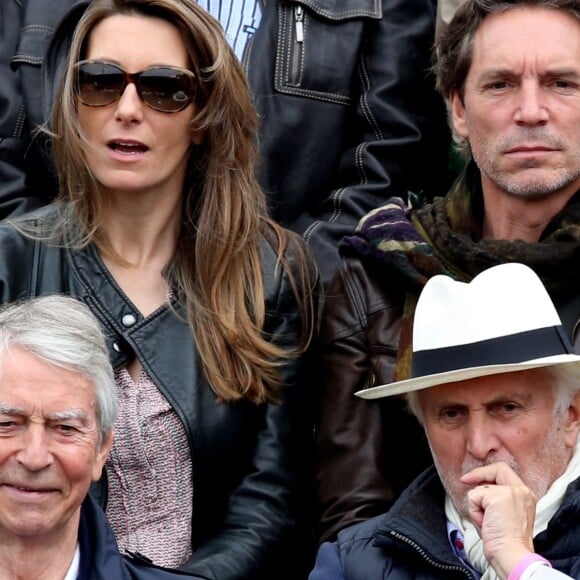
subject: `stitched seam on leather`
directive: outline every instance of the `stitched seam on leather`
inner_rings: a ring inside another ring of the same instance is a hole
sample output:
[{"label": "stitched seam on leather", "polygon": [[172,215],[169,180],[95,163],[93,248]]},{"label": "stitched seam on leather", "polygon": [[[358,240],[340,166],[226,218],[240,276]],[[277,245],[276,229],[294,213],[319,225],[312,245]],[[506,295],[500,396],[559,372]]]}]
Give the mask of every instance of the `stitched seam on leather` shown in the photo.
[{"label": "stitched seam on leather", "polygon": [[276,55],[275,78],[275,87],[278,88],[282,86],[282,72],[284,68],[284,56],[286,53],[285,49],[286,43],[286,31],[284,10],[281,4],[277,8],[279,14],[278,23],[278,37],[281,41],[276,44]]},{"label": "stitched seam on leather", "polygon": [[[42,64],[43,60],[42,56],[37,57],[26,52],[16,52],[12,58],[10,62],[25,62],[31,64]],[[55,28],[50,26],[44,25],[28,25],[22,28],[22,32],[40,32],[47,33],[48,36],[54,33]]]},{"label": "stitched seam on leather", "polygon": [[[368,101],[368,96],[371,86],[371,81],[363,59],[362,57],[358,69],[362,92],[361,93],[361,108],[366,119],[373,132],[376,139],[378,140],[383,138],[382,132],[373,114]],[[364,153],[367,147],[366,141],[357,146],[355,154],[355,161],[361,184],[363,185],[368,183],[368,179],[365,168],[364,159]]]},{"label": "stitched seam on leather", "polygon": [[53,33],[55,28],[47,25],[37,24],[30,24],[32,25],[27,25],[23,27],[22,31],[24,32],[31,31],[41,31],[51,33]]},{"label": "stitched seam on leather", "polygon": [[40,57],[34,57],[20,53],[21,54],[15,54],[11,61],[12,62],[33,64],[36,65],[42,64],[43,59]]},{"label": "stitched seam on leather", "polygon": [[309,242],[311,237],[316,229],[323,223],[332,223],[336,222],[342,213],[342,198],[345,192],[345,188],[340,188],[334,192],[332,196],[334,209],[333,208],[333,212],[328,220],[315,220],[305,231],[303,235],[304,239]]},{"label": "stitched seam on leather", "polygon": [[316,224],[318,224],[320,220],[316,220],[309,225],[304,232],[303,235],[304,240],[309,244],[310,240],[312,233],[316,228]]},{"label": "stitched seam on leather", "polygon": [[375,138],[378,140],[382,139],[383,135],[379,125],[374,116],[368,101],[368,97],[371,87],[371,83],[369,75],[365,65],[364,58],[361,58],[359,69],[359,76],[361,83],[362,90],[361,101],[361,107],[367,121],[374,133]]},{"label": "stitched seam on leather", "polygon": [[303,0],[301,3],[310,8],[316,13],[332,20],[336,20],[340,18],[363,16],[373,17],[377,18],[380,13],[379,8],[379,0],[375,0],[375,11],[373,12],[365,10],[356,9],[352,10],[339,10],[334,12],[320,8],[307,0]]},{"label": "stitched seam on leather", "polygon": [[[305,96],[323,101],[341,105],[350,103],[351,99],[350,97],[334,93],[317,91],[300,87],[295,87],[289,84],[289,79],[284,78],[284,71],[288,69],[291,50],[291,40],[288,35],[289,27],[293,26],[293,20],[290,16],[291,9],[279,4],[277,9],[279,14],[278,23],[278,38],[281,40],[277,43],[276,54],[275,79],[275,89],[282,93],[300,96]],[[303,50],[302,56],[301,69],[303,70],[305,59],[305,51]]]},{"label": "stitched seam on leather", "polygon": [[17,113],[15,126],[13,131],[12,136],[16,138],[22,138],[23,129],[25,122],[26,116],[24,106],[25,105],[21,104]]},{"label": "stitched seam on leather", "polygon": [[341,105],[349,105],[352,98],[334,93],[326,93],[309,89],[292,87],[285,84],[278,87],[279,92],[296,95],[306,96],[320,100]]},{"label": "stitched seam on leather", "polygon": [[341,188],[335,192],[333,196],[334,208],[333,214],[331,216],[328,221],[330,223],[336,222],[342,213],[342,199],[344,195],[345,188]]},{"label": "stitched seam on leather", "polygon": [[354,336],[358,334],[362,333],[366,330],[360,325],[360,322],[350,325],[344,327],[339,330],[334,332],[332,340],[325,341],[326,344],[331,344],[336,341],[347,337]]},{"label": "stitched seam on leather", "polygon": [[344,274],[346,289],[349,297],[351,298],[361,329],[365,328],[368,322],[368,318],[364,306],[364,301],[359,288],[352,280],[352,275],[350,270],[345,270]]},{"label": "stitched seam on leather", "polygon": [[376,300],[368,305],[368,312],[369,316],[375,314],[384,310],[393,309],[394,307],[391,301],[383,298]]},{"label": "stitched seam on leather", "polygon": [[364,163],[363,159],[363,155],[366,150],[367,146],[367,142],[365,141],[357,146],[355,153],[355,164],[358,172],[361,185],[366,185],[368,182],[368,177],[367,177]]},{"label": "stitched seam on leather", "polygon": [[25,108],[23,104],[21,104],[17,115],[16,124],[14,132],[14,136],[21,138],[23,130],[26,118]]}]

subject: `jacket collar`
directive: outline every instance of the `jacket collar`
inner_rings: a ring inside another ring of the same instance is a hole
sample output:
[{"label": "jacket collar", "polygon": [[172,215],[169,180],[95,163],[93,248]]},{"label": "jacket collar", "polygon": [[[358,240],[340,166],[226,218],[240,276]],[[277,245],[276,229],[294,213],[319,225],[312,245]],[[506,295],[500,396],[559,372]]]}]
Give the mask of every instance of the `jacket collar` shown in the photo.
[{"label": "jacket collar", "polygon": [[435,468],[431,466],[413,482],[395,503],[378,527],[374,537],[374,545],[393,551],[413,554],[415,558],[418,552],[428,563],[444,567],[463,569],[463,565],[457,560],[449,545],[444,508],[445,493]]},{"label": "jacket collar", "polygon": [[[149,376],[172,405],[183,423],[192,449],[194,444],[192,430],[199,416],[196,407],[205,403],[212,405],[216,397],[210,387],[193,390],[185,386],[205,384],[205,380],[191,331],[187,323],[185,310],[177,299],[173,297],[171,306],[164,305],[145,318],[122,291],[104,265],[95,247],[90,245],[81,250],[65,250],[74,272],[83,287],[83,299],[99,319],[105,328],[111,362],[115,369],[125,365],[136,356]],[[127,315],[132,315],[136,322],[130,326],[124,326],[123,321]]]},{"label": "jacket collar", "polygon": [[[419,547],[422,556],[440,566],[463,567],[452,552],[448,539],[444,506],[445,493],[435,468],[430,467],[418,477],[396,502],[378,526],[374,536],[374,545],[392,552],[411,554],[416,558]],[[572,564],[577,558],[580,535],[580,477],[568,487],[561,506],[548,525],[547,529],[534,538],[535,549],[554,564],[556,568],[566,573],[570,572]]]}]

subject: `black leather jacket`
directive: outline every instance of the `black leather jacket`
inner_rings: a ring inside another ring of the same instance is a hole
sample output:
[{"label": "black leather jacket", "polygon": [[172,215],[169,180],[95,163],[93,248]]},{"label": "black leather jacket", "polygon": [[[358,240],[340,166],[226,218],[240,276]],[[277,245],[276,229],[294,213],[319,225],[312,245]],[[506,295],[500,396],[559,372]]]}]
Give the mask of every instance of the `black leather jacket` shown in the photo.
[{"label": "black leather jacket", "polygon": [[[116,369],[137,357],[149,376],[172,405],[186,430],[192,459],[193,496],[192,515],[192,558],[183,567],[197,577],[215,580],[272,579],[270,565],[282,566],[293,580],[299,576],[291,574],[292,566],[305,552],[298,524],[306,507],[302,501],[310,477],[312,424],[309,410],[312,405],[304,357],[283,364],[280,369],[285,386],[281,403],[256,405],[243,400],[234,404],[218,404],[202,370],[194,342],[179,301],[174,301],[175,312],[165,305],[145,319],[115,283],[93,246],[77,251],[49,245],[23,237],[7,222],[0,225],[0,301],[4,303],[39,295],[59,293],[75,296],[88,305],[101,323],[107,336],[111,361]],[[297,346],[300,338],[301,321],[287,275],[276,264],[274,250],[264,241],[263,256],[267,318],[264,332],[291,349]],[[44,220],[50,207],[39,211]],[[107,496],[101,488],[98,495]]]},{"label": "black leather jacket", "polygon": [[[434,31],[433,0],[264,0],[261,25],[246,48],[244,62],[261,120],[260,146],[263,159],[261,181],[269,199],[271,213],[278,222],[304,235],[318,261],[325,282],[338,264],[338,243],[344,235],[350,234],[363,215],[393,195],[405,196],[408,191],[423,191],[427,197],[446,190],[448,134],[443,103],[434,93],[432,79],[427,74]],[[0,156],[0,217],[42,205],[54,195],[50,164],[38,147],[29,147],[31,129],[48,118],[51,101],[46,95],[42,103],[40,65],[57,21],[75,4],[74,0],[23,0],[21,10],[16,0],[5,0],[13,13],[4,13],[6,6],[0,6],[5,48],[0,55],[12,54],[11,63],[18,74],[11,73],[6,63],[0,71]],[[53,67],[61,64],[77,15],[59,30],[59,42],[53,45],[46,76],[50,84],[44,95],[52,94]],[[5,103],[11,109],[4,114]]]}]

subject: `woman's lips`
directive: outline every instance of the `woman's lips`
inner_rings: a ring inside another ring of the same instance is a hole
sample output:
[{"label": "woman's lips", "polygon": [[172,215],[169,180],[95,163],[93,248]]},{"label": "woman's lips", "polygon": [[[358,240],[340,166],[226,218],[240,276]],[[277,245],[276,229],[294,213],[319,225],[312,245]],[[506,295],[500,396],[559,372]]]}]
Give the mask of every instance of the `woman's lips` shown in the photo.
[{"label": "woman's lips", "polygon": [[111,157],[116,160],[121,161],[134,161],[142,159],[145,154],[149,151],[149,147],[141,142],[132,140],[114,139],[107,142],[107,146]]}]

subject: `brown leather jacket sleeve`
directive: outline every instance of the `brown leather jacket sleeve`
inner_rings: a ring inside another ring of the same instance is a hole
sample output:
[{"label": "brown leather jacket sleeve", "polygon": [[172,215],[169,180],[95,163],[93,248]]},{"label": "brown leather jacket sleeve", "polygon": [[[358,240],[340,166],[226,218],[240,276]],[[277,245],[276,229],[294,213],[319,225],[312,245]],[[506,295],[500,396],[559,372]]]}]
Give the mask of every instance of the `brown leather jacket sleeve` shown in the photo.
[{"label": "brown leather jacket sleeve", "polygon": [[343,528],[386,511],[404,488],[431,461],[423,433],[416,420],[407,410],[404,400],[392,398],[367,401],[354,396],[356,390],[392,381],[400,330],[402,300],[396,298],[396,292],[386,293],[390,281],[376,272],[371,276],[356,258],[343,261],[329,288],[321,322],[321,365],[322,369],[320,411],[317,435],[317,486],[321,512],[320,521],[321,541],[331,540]]}]

